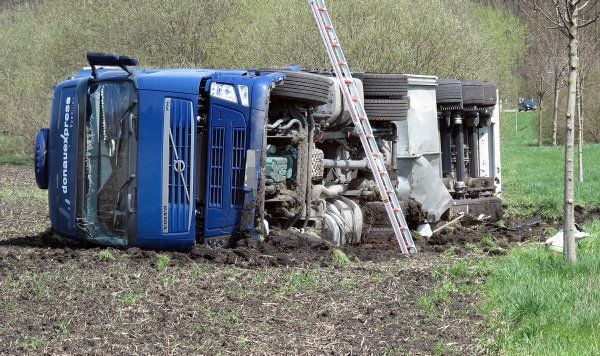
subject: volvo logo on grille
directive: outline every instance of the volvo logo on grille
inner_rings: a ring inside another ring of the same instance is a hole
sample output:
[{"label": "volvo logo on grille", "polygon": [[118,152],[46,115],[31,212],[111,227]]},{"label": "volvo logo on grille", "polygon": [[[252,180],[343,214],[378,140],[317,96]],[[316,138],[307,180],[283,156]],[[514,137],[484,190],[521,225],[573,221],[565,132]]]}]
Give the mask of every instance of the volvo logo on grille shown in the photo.
[{"label": "volvo logo on grille", "polygon": [[182,160],[174,160],[173,165],[174,170],[179,173],[181,173],[185,170],[186,166],[185,162]]}]

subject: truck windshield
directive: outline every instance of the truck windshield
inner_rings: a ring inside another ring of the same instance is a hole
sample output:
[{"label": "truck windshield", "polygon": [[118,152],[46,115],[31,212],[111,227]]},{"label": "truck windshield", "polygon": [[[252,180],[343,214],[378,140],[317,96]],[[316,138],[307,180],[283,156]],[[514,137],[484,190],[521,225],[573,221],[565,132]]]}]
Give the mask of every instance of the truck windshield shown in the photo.
[{"label": "truck windshield", "polygon": [[87,112],[85,136],[85,174],[84,185],[85,199],[83,213],[84,230],[88,238],[110,244],[125,245],[131,236],[135,209],[137,145],[136,138],[137,106],[136,89],[131,81],[104,81],[91,84],[89,90],[89,103]]}]

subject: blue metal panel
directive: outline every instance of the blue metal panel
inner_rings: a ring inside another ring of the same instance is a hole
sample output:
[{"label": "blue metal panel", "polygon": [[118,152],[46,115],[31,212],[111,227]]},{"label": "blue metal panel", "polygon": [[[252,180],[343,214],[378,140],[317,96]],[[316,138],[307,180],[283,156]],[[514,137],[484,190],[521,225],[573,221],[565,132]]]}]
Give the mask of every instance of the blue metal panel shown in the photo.
[{"label": "blue metal panel", "polygon": [[[255,77],[249,76],[230,75],[220,72],[211,79],[215,82],[249,86],[250,94],[250,107],[245,107],[238,104],[212,98],[210,102],[211,106],[209,121],[209,164],[214,157],[218,158],[215,163],[219,162],[219,155],[220,151],[212,152],[210,145],[214,145],[212,128],[221,128],[225,133],[225,147],[230,147],[224,151],[223,161],[225,176],[219,181],[225,194],[223,204],[218,207],[211,207],[208,202],[211,198],[210,183],[213,178],[209,169],[207,176],[205,227],[205,236],[209,237],[222,234],[230,233],[238,229],[250,231],[254,228],[254,220],[258,190],[258,184],[261,178],[261,156],[263,147],[267,113],[271,88],[283,80],[284,75],[280,73],[272,73]],[[254,162],[250,165],[255,167],[255,172],[247,172],[256,178],[251,186],[245,186],[246,153],[250,150],[254,151]],[[247,217],[244,221],[240,221],[242,208],[248,210],[243,215]],[[209,91],[211,81],[208,81],[205,89]],[[231,124],[231,120],[239,122],[239,124]],[[242,126],[241,117],[245,121]]]},{"label": "blue metal panel", "polygon": [[76,85],[78,81],[72,80],[59,84],[55,89],[53,100],[51,118],[49,127],[48,148],[48,186],[49,208],[52,231],[67,237],[76,237],[76,222],[75,215],[76,211],[77,169],[76,163],[77,159],[78,108],[77,101]]},{"label": "blue metal panel", "polygon": [[[169,126],[183,128],[174,117],[183,117],[188,115],[188,109],[183,107],[185,103],[197,103],[198,95],[184,95],[179,93],[144,90],[139,91],[140,104],[138,126],[138,173],[137,216],[136,239],[133,244],[140,247],[163,248],[184,248],[192,246],[195,242],[195,219],[192,215],[190,229],[183,232],[168,232],[176,223],[169,220],[171,213],[182,217],[184,194],[180,188],[187,178],[177,180],[171,173],[174,151],[170,150]],[[162,209],[166,206],[160,203],[170,199],[179,203],[173,210],[166,204],[167,213]],[[170,106],[169,120],[165,120],[165,105],[167,98],[176,107]],[[192,149],[187,159],[183,155],[184,150],[176,151],[192,165],[194,161],[194,153]],[[193,104],[190,110],[193,117],[197,117],[197,106]],[[185,136],[182,132],[177,140],[185,147]],[[195,146],[196,136],[191,134],[189,144]],[[190,208],[193,214],[195,208],[195,201],[192,197]],[[193,120],[190,132],[195,132],[197,123]],[[194,186],[192,173],[190,170],[190,186]],[[163,193],[164,186],[168,188],[165,199]],[[163,229],[165,221],[166,217],[167,229]],[[173,134],[174,142],[178,134]],[[166,179],[162,179],[166,169]],[[170,178],[172,185],[168,186]]]},{"label": "blue metal panel", "polygon": [[212,104],[210,110],[209,118],[208,153],[209,168],[207,172],[207,183],[206,192],[208,199],[206,199],[205,236],[212,236],[233,232],[239,221],[242,206],[239,204],[240,200],[235,194],[242,189],[240,185],[240,175],[242,175],[245,164],[246,121],[242,112],[219,105]]}]

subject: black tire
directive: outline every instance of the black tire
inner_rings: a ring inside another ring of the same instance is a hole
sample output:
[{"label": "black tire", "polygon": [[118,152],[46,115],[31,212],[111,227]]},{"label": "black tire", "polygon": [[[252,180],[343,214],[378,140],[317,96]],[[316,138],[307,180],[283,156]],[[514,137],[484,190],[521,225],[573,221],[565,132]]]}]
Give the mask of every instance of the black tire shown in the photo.
[{"label": "black tire", "polygon": [[408,86],[408,76],[401,74],[371,73],[363,73],[360,79],[363,81],[363,89],[365,98],[401,98],[407,96]]},{"label": "black tire", "polygon": [[483,85],[483,92],[484,96],[483,100],[487,106],[495,106],[497,102],[497,88],[495,84],[493,83],[488,82],[484,82]]},{"label": "black tire", "polygon": [[462,85],[463,105],[470,105],[485,106],[487,105],[484,99],[484,87],[483,82],[479,81],[471,80],[464,80],[466,81],[461,81]]},{"label": "black tire", "polygon": [[366,98],[364,103],[365,111],[370,121],[399,121],[406,120],[409,107],[409,103],[408,99],[370,99]]},{"label": "black tire", "polygon": [[271,97],[307,103],[316,106],[325,104],[329,101],[330,89],[333,84],[333,80],[331,78],[316,74],[304,72],[285,70],[275,70],[269,69],[267,70],[261,70],[262,73],[277,72],[283,73],[285,76],[283,83],[271,91]]},{"label": "black tire", "polygon": [[455,104],[462,105],[463,101],[463,91],[462,86],[460,81],[455,79],[438,79],[438,85],[436,88],[436,100],[438,104]]}]

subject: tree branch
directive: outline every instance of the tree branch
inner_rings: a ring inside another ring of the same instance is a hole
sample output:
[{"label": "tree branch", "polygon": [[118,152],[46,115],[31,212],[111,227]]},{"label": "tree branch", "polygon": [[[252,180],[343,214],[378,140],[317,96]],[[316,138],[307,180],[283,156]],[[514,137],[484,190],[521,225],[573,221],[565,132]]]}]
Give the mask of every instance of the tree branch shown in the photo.
[{"label": "tree branch", "polygon": [[600,12],[597,14],[596,14],[595,18],[585,21],[580,25],[579,24],[578,28],[583,28],[597,21],[600,17]]},{"label": "tree branch", "polygon": [[[565,24],[563,19],[559,16],[559,12],[557,10],[556,19],[553,18],[548,12],[544,10],[538,5],[537,1],[532,2],[527,0],[521,0],[518,4],[518,6],[529,19],[533,22],[540,28],[550,30],[558,30],[564,35],[568,37],[569,35],[566,29],[567,27]],[[542,23],[537,17],[532,15],[529,10],[539,13],[552,25],[547,25]]]}]

